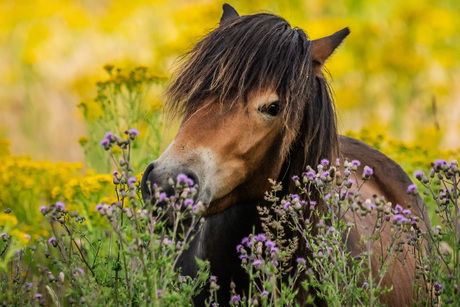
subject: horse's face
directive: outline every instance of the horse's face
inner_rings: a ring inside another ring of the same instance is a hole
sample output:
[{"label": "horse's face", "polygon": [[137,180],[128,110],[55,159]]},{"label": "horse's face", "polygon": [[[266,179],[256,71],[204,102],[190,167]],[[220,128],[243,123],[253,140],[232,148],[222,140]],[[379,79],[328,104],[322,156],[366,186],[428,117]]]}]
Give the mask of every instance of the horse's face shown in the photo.
[{"label": "horse's face", "polygon": [[[177,174],[184,173],[199,186],[197,199],[209,205],[205,214],[209,215],[220,212],[234,204],[253,203],[262,199],[265,192],[270,189],[269,178],[278,179],[285,159],[295,138],[302,147],[308,146],[316,140],[316,153],[328,152],[327,146],[320,146],[324,140],[334,140],[335,123],[331,102],[321,101],[322,97],[329,97],[324,84],[321,69],[327,59],[349,33],[348,27],[328,37],[310,41],[302,30],[293,28],[282,18],[268,14],[260,14],[241,16],[228,5],[224,5],[224,11],[219,26],[195,45],[179,73],[168,89],[167,96],[173,110],[184,110],[184,118],[177,135],[166,151],[145,170],[141,187],[144,200],[149,200],[151,184],[156,184],[167,192],[172,193],[168,180],[177,178]],[[307,157],[304,148],[297,148],[298,164],[304,163]],[[317,127],[332,122],[332,128]],[[311,99],[319,99],[318,104]],[[230,97],[237,97],[235,102]]]},{"label": "horse's face", "polygon": [[146,170],[150,172],[145,175],[148,181],[156,183],[166,188],[168,178],[175,178],[180,173],[186,174],[199,185],[198,199],[209,205],[206,215],[222,211],[233,203],[260,199],[270,187],[267,178],[276,178],[280,171],[283,161],[281,152],[288,141],[283,135],[283,123],[280,115],[282,111],[277,94],[267,91],[251,95],[246,103],[238,101],[230,108],[222,104],[211,101],[207,101],[202,108],[190,114],[186,114],[177,134],[168,149]]}]

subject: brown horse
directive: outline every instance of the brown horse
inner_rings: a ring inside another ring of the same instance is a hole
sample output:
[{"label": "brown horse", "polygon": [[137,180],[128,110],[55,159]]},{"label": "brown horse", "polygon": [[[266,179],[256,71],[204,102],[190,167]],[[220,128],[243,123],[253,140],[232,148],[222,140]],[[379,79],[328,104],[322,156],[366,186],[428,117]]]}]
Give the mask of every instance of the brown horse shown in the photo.
[{"label": "brown horse", "polygon": [[[268,178],[273,178],[283,183],[285,196],[295,189],[291,177],[302,173],[307,165],[317,166],[322,159],[355,159],[375,169],[372,178],[360,191],[364,199],[380,194],[394,204],[399,204],[405,208],[411,203],[413,213],[428,221],[421,198],[408,196],[406,190],[412,181],[396,163],[381,153],[358,140],[338,135],[334,107],[327,82],[322,72],[324,63],[349,33],[348,27],[326,38],[310,40],[303,30],[292,27],[281,17],[265,13],[241,16],[230,6],[226,4],[219,26],[199,41],[189,53],[185,55],[183,64],[177,72],[167,91],[167,110],[184,118],[179,131],[166,151],[145,170],[141,186],[144,199],[150,202],[149,185],[155,183],[164,189],[168,188],[168,178],[175,178],[180,173],[186,174],[200,186],[197,200],[207,204],[205,224],[181,258],[180,265],[183,274],[194,275],[198,269],[194,257],[210,260],[212,274],[217,276],[221,288],[218,293],[221,305],[229,302],[229,283],[234,280],[238,291],[243,291],[248,284],[248,278],[242,269],[235,248],[242,238],[261,226],[256,206],[264,203],[264,193],[271,188]],[[383,280],[383,286],[394,288],[388,295],[381,297],[382,303],[394,306],[412,305],[415,263],[412,257],[394,263]],[[370,218],[357,223],[348,242],[350,251],[357,253],[361,251],[359,240],[364,228],[376,222]],[[389,226],[382,234],[382,243],[387,242],[390,237]],[[195,299],[196,305],[203,305],[205,293]],[[373,249],[375,264],[381,247]],[[306,291],[300,291],[298,301],[305,299]],[[305,256],[306,251],[299,249],[296,255]]]}]

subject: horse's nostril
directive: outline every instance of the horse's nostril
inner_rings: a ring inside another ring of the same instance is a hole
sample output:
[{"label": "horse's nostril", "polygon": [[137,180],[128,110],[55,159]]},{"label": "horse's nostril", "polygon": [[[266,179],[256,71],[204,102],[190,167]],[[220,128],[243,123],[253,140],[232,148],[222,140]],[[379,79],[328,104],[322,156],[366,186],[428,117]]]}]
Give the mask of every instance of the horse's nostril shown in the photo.
[{"label": "horse's nostril", "polygon": [[144,203],[149,202],[151,198],[151,194],[152,182],[150,182],[150,177],[151,173],[155,167],[154,166],[154,162],[153,162],[148,165],[143,174],[141,182],[141,192]]}]

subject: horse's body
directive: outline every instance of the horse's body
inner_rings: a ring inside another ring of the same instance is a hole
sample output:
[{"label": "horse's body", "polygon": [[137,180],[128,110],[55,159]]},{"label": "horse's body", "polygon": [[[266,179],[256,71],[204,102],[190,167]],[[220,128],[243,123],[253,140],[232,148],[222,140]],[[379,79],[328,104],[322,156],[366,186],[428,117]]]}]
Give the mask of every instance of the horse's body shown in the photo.
[{"label": "horse's body", "polygon": [[[235,247],[241,240],[255,229],[256,233],[261,230],[261,223],[257,209],[258,203],[237,205],[219,214],[213,215],[206,219],[204,226],[192,242],[190,247],[181,257],[178,264],[182,269],[182,274],[194,276],[198,270],[198,266],[191,259],[196,256],[210,261],[213,275],[217,276],[221,288],[219,292],[219,300],[225,304],[229,299],[230,287],[230,282],[234,280],[237,290],[243,290],[247,288],[249,280],[247,274],[242,268]],[[364,185],[360,191],[363,199],[370,198],[374,195],[381,195],[394,204],[399,204],[405,208],[409,203],[414,214],[428,221],[425,211],[420,210],[424,205],[420,197],[409,196],[406,191],[408,187],[412,182],[399,165],[380,152],[360,141],[346,136],[340,136],[340,157],[350,160],[361,160],[363,164],[372,167],[375,171],[371,180]],[[407,306],[412,305],[412,299],[415,263],[413,257],[406,257],[389,270],[381,285],[388,288],[393,287],[393,291],[381,298],[381,302],[391,306]],[[362,246],[358,243],[362,234],[363,225],[359,225],[351,232],[348,243],[348,249],[356,255],[362,251]],[[194,300],[199,307],[207,297],[207,293],[203,292]],[[381,254],[379,250],[380,246],[375,244],[373,262],[378,264],[377,255]],[[347,217],[350,221],[357,222],[349,213]],[[369,220],[369,227],[376,221]],[[382,234],[382,237],[389,238],[389,234]],[[358,169],[359,178],[363,169]],[[377,274],[376,269],[373,274]],[[385,229],[389,232],[390,228]]]},{"label": "horse's body", "polygon": [[[404,208],[411,204],[412,213],[428,221],[421,198],[406,195],[406,189],[411,183],[410,179],[396,163],[378,151],[359,141],[337,134],[335,114],[327,83],[322,73],[323,64],[349,33],[347,28],[325,38],[311,42],[302,30],[293,28],[282,18],[268,14],[241,16],[231,6],[225,5],[219,27],[199,42],[191,52],[167,92],[169,110],[185,114],[180,129],[170,146],[157,161],[152,162],[145,171],[141,185],[144,199],[149,200],[150,183],[168,189],[168,178],[176,178],[177,174],[185,173],[199,185],[197,200],[207,204],[204,226],[196,235],[190,247],[181,257],[179,263],[183,274],[194,276],[197,271],[195,257],[210,260],[211,274],[217,276],[220,287],[218,294],[220,304],[225,305],[229,300],[230,281],[234,282],[241,294],[248,287],[248,278],[241,267],[235,246],[254,229],[260,232],[261,224],[257,210],[257,205],[264,205],[264,193],[271,188],[267,178],[273,178],[283,183],[282,196],[293,192],[295,187],[291,177],[302,173],[307,165],[316,166],[324,158],[358,160],[374,169],[374,174],[359,192],[364,200],[375,195],[383,196],[394,205],[399,204]],[[389,294],[381,298],[382,302],[394,306],[411,305],[416,261],[410,257],[398,259],[389,269],[381,285],[394,288]],[[355,222],[350,212],[345,219],[356,223],[347,242],[349,251],[356,254],[363,250],[359,240],[366,226],[371,226],[376,221],[371,217]],[[386,245],[391,235],[389,226],[382,231],[380,242],[373,247],[373,263],[378,264],[377,257],[382,254],[379,244]],[[195,300],[196,305],[203,305],[208,293],[202,293]],[[302,303],[308,294],[300,288],[298,301]],[[306,257],[305,250],[299,249],[295,254],[300,257]],[[372,270],[376,274],[378,265],[373,265]],[[358,178],[364,169],[358,168]]]}]

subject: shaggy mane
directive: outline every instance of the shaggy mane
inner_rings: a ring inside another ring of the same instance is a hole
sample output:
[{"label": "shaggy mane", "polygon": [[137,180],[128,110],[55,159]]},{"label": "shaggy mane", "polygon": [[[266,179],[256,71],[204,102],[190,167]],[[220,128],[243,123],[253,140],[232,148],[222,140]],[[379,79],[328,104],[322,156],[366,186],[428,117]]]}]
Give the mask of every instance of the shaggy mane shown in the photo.
[{"label": "shaggy mane", "polygon": [[251,93],[267,90],[275,91],[279,97],[285,129],[284,154],[285,166],[278,179],[291,186],[290,178],[294,174],[300,175],[307,163],[315,167],[323,158],[332,159],[337,153],[338,141],[334,105],[330,95],[328,84],[324,78],[315,75],[310,52],[312,44],[305,32],[298,28],[292,28],[286,20],[276,15],[262,13],[238,17],[230,22],[222,24],[204,37],[184,56],[166,92],[166,110],[175,117],[193,113],[206,103],[220,103],[230,108],[240,99],[246,104]]}]

